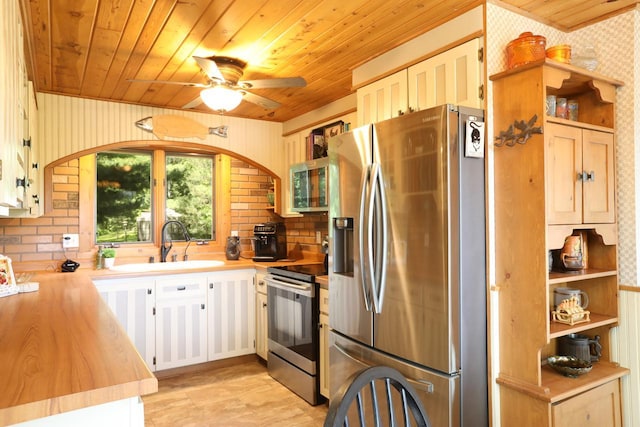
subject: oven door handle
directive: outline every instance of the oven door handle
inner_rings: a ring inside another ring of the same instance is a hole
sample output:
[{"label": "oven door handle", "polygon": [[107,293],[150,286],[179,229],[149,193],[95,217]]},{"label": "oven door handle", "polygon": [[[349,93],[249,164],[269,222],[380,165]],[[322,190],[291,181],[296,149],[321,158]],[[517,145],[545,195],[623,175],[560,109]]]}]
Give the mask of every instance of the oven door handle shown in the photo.
[{"label": "oven door handle", "polygon": [[300,284],[282,281],[277,279],[272,276],[268,276],[265,280],[267,286],[269,286],[291,292],[301,295],[309,297],[313,297],[313,289],[311,284],[309,283],[300,282]]}]

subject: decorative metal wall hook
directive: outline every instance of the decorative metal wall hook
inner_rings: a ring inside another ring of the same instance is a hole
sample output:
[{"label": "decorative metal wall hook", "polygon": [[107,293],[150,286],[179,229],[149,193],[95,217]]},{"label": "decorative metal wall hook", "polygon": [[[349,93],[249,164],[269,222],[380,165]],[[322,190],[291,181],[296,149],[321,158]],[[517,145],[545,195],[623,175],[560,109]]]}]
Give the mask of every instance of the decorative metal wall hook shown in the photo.
[{"label": "decorative metal wall hook", "polygon": [[500,131],[499,135],[495,137],[496,143],[495,141],[494,146],[499,147],[505,145],[510,147],[515,145],[516,143],[521,144],[525,144],[530,137],[534,134],[543,134],[542,126],[534,127],[537,120],[537,115],[535,114],[527,123],[523,120],[517,120],[505,131]]}]

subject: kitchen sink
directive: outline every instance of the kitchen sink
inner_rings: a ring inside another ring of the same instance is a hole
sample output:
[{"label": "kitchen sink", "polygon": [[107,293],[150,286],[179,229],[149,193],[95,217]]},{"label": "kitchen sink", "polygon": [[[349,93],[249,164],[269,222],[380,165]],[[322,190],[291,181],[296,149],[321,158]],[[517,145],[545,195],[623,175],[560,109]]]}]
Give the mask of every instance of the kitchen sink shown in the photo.
[{"label": "kitchen sink", "polygon": [[204,268],[217,267],[224,265],[224,261],[212,260],[189,260],[187,261],[166,262],[160,263],[134,263],[130,264],[116,265],[110,268],[111,271],[124,272],[148,272],[174,270],[183,270]]}]

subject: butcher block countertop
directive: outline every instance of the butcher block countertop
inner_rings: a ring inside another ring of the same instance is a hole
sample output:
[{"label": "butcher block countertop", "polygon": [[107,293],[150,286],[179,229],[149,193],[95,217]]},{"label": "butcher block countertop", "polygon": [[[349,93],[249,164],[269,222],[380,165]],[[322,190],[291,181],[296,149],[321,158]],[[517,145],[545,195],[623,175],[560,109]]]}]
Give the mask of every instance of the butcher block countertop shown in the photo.
[{"label": "butcher block countertop", "polygon": [[113,314],[97,292],[89,276],[78,271],[74,273],[45,273],[34,276],[31,281],[39,282],[39,291],[8,296],[0,299],[0,425],[17,423],[95,405],[153,393],[158,389],[157,379],[147,367]]}]

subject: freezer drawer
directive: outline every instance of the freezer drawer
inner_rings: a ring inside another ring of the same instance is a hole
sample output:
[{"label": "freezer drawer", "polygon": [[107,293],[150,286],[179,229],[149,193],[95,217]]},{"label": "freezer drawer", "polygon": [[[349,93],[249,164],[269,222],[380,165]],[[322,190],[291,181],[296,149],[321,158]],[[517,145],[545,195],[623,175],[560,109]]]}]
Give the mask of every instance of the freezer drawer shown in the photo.
[{"label": "freezer drawer", "polygon": [[331,330],[330,335],[330,389],[332,397],[347,378],[354,373],[368,366],[381,365],[392,367],[404,375],[417,391],[426,409],[433,427],[460,427],[460,376],[447,376],[433,373],[368,347],[366,347]]}]

